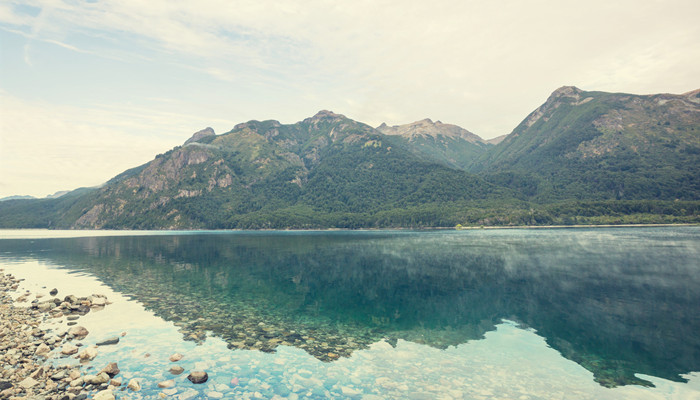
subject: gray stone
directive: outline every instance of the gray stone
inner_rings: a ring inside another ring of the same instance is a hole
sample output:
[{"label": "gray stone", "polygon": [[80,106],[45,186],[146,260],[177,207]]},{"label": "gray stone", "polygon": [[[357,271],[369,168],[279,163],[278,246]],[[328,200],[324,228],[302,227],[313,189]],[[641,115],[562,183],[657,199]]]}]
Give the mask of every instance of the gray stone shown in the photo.
[{"label": "gray stone", "polygon": [[83,338],[89,334],[89,331],[85,328],[81,326],[74,326],[69,329],[68,334],[76,338]]},{"label": "gray stone", "polygon": [[115,336],[102,341],[96,343],[96,345],[100,346],[113,345],[119,343],[120,339],[118,339],[120,338]]},{"label": "gray stone", "polygon": [[118,367],[117,363],[113,362],[111,362],[100,371],[103,372],[110,376],[112,378],[120,373],[120,369]]},{"label": "gray stone", "polygon": [[174,375],[179,375],[184,372],[184,368],[178,365],[176,366],[174,366],[169,369],[169,372]]}]

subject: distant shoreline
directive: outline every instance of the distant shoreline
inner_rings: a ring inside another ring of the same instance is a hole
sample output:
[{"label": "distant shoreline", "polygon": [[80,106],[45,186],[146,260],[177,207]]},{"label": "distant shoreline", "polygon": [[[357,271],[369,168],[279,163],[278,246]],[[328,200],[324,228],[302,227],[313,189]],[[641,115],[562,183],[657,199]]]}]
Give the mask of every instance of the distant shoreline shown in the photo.
[{"label": "distant shoreline", "polygon": [[64,233],[68,237],[93,236],[132,236],[165,235],[178,232],[191,233],[223,233],[230,232],[241,233],[248,232],[253,233],[260,232],[364,232],[399,231],[446,231],[487,230],[540,229],[579,229],[602,228],[641,228],[664,227],[679,227],[700,226],[700,223],[683,223],[675,224],[669,223],[667,224],[610,224],[566,225],[523,225],[501,226],[494,225],[488,226],[431,227],[422,227],[360,228],[356,229],[342,228],[294,229],[196,229],[174,230],[115,230],[99,229],[95,230],[69,229],[50,229],[36,228],[8,229],[0,228],[0,239],[36,239],[56,236],[51,233]]}]

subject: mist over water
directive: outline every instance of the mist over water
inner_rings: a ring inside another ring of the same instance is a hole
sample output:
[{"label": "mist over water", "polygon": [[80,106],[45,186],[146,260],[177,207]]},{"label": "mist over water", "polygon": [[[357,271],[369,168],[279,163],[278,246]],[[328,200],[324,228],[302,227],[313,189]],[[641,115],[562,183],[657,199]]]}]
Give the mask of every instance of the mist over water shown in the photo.
[{"label": "mist over water", "polygon": [[0,239],[0,264],[36,261],[67,271],[88,274],[140,304],[156,316],[175,324],[183,340],[202,346],[212,337],[222,341],[231,351],[254,350],[250,354],[276,353],[292,347],[330,365],[354,359],[383,343],[393,347],[403,343],[442,350],[489,338],[505,320],[540,337],[563,357],[590,371],[598,385],[613,387],[632,384],[651,387],[652,381],[637,374],[683,383],[687,374],[700,369],[700,229],[695,227],[670,228],[627,228],[445,231],[427,232],[394,231],[346,232],[181,232],[144,236],[129,236],[14,239]]}]

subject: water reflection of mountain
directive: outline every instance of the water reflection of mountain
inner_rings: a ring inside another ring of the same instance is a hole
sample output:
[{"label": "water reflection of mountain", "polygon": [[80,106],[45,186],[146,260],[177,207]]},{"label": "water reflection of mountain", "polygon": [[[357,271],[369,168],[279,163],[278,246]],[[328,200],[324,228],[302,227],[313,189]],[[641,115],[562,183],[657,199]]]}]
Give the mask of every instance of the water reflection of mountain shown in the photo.
[{"label": "water reflection of mountain", "polygon": [[[606,386],[631,383],[646,384],[634,376],[634,372],[680,381],[678,374],[700,370],[699,305],[698,267],[692,252],[653,238],[565,234],[535,234],[531,237],[506,236],[497,238],[457,233],[377,233],[287,233],[215,234],[41,240],[33,244],[47,251],[33,253],[60,265],[88,270],[116,289],[131,295],[158,315],[179,325],[187,340],[204,341],[208,331],[227,340],[230,347],[273,351],[279,344],[298,346],[323,361],[332,361],[379,340],[395,341],[400,338],[441,348],[480,338],[503,318],[513,319],[533,328],[566,357],[593,371],[597,381]],[[29,252],[28,241],[13,241],[14,249],[5,249],[11,241],[2,241],[3,251]]]}]

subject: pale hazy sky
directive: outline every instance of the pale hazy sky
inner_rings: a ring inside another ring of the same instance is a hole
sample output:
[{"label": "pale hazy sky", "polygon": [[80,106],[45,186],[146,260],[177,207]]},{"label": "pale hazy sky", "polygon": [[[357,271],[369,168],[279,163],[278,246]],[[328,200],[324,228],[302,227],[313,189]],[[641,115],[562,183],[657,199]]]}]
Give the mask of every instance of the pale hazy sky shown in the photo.
[{"label": "pale hazy sky", "polygon": [[194,132],[210,125],[220,134],[242,121],[272,119],[293,124],[325,108],[373,126],[402,124],[425,118],[457,124],[487,139],[508,133],[558,87],[572,84],[582,89],[643,94],[666,92],[681,93],[700,88],[700,0],[628,1],[602,0],[482,1],[454,0],[410,1],[358,0],[295,0],[291,1],[237,0],[107,0],[1,0],[0,5],[0,196],[27,194],[41,197],[59,190],[98,185],[126,169],[141,164],[183,142]]}]

